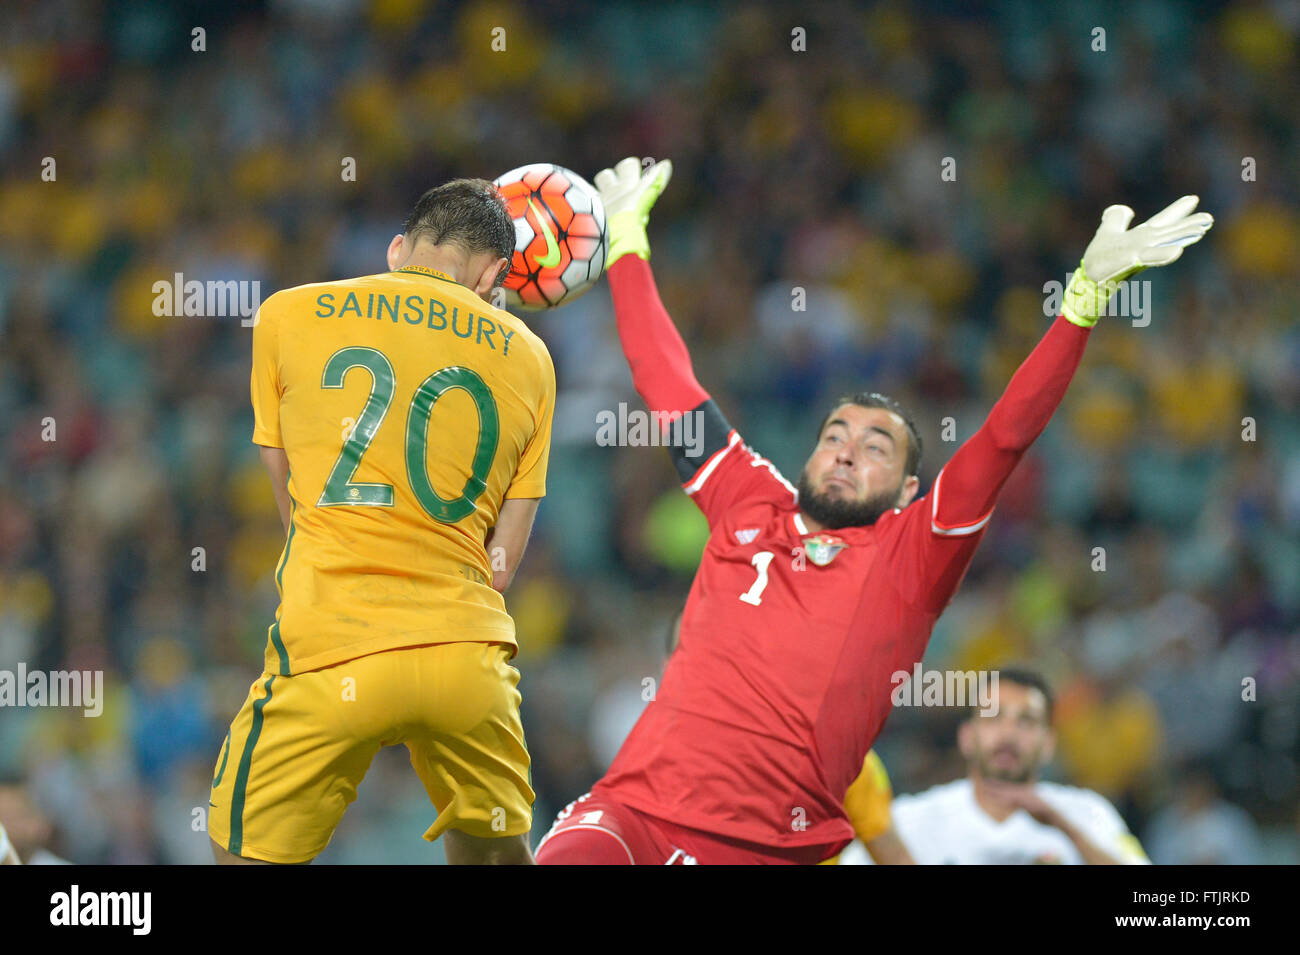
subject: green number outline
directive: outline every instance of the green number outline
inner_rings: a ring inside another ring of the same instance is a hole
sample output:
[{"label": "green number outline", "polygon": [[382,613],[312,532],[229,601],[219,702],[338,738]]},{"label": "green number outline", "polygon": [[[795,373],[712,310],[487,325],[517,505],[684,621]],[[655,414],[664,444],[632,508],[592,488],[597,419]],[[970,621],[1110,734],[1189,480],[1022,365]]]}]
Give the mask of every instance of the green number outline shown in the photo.
[{"label": "green number outline", "polygon": [[[475,512],[477,498],[483,493],[499,443],[500,429],[497,405],[490,389],[477,373],[465,366],[448,366],[426,378],[413,397],[408,414],[405,454],[408,480],[419,503],[431,518],[441,523],[454,523]],[[467,392],[476,405],[479,421],[479,433],[470,474],[459,497],[451,499],[442,498],[432,486],[427,469],[427,442],[431,414],[434,403],[447,392],[458,387]]]},{"label": "green number outline", "polygon": [[[408,481],[419,504],[431,518],[440,523],[455,523],[475,512],[477,498],[483,493],[499,445],[500,429],[498,408],[490,388],[476,372],[466,366],[448,366],[427,377],[414,394],[408,410],[404,452]],[[352,480],[377,431],[385,419],[396,390],[395,374],[389,359],[379,350],[364,346],[347,346],[336,351],[326,362],[322,375],[321,388],[342,388],[349,370],[359,367],[370,371],[372,382],[366,404],[343,445],[318,500],[316,506],[394,506],[394,487],[384,483],[356,483]],[[427,464],[428,434],[433,406],[448,390],[463,389],[473,400],[479,417],[479,433],[469,476],[458,498],[444,498],[432,487]]]},{"label": "green number outline", "polygon": [[383,353],[373,348],[362,346],[348,346],[338,350],[327,360],[322,375],[321,388],[342,388],[348,372],[357,367],[364,368],[371,373],[372,384],[365,406],[346,439],[317,502],[317,507],[340,506],[372,506],[393,507],[395,491],[390,483],[352,483],[361,460],[385,418],[395,392],[395,374],[391,364]]}]

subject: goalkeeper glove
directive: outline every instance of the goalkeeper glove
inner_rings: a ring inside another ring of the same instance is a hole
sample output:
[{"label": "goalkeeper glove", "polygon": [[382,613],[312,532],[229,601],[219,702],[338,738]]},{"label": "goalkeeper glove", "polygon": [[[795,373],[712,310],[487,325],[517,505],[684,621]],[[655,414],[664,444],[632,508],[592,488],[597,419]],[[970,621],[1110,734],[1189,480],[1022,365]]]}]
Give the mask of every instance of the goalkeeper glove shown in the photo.
[{"label": "goalkeeper glove", "polygon": [[634,156],[622,160],[612,169],[606,168],[595,175],[594,183],[601,197],[606,212],[609,241],[608,267],[624,255],[631,253],[648,260],[650,252],[646,230],[650,209],[670,180],[672,169],[671,160],[655,161],[643,171],[641,161]]},{"label": "goalkeeper glove", "polygon": [[1213,224],[1212,216],[1204,212],[1191,214],[1199,201],[1197,196],[1189,195],[1181,198],[1142,224],[1128,230],[1135,212],[1125,205],[1112,205],[1103,212],[1100,226],[1085,252],[1079,268],[1075,272],[1064,295],[1062,315],[1074,324],[1084,327],[1093,326],[1122,281],[1146,268],[1167,265],[1181,257],[1183,248],[1198,241]]}]

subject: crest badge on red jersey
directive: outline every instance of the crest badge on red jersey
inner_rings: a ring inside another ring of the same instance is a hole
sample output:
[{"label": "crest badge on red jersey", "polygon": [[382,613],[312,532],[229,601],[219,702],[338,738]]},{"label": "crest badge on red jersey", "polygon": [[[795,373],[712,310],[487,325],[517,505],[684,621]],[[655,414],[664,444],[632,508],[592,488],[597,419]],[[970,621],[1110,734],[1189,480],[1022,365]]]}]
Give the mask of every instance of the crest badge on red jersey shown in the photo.
[{"label": "crest badge on red jersey", "polygon": [[810,560],[818,566],[826,566],[843,550],[848,546],[842,539],[834,535],[826,533],[822,533],[811,537],[803,538],[805,552]]}]

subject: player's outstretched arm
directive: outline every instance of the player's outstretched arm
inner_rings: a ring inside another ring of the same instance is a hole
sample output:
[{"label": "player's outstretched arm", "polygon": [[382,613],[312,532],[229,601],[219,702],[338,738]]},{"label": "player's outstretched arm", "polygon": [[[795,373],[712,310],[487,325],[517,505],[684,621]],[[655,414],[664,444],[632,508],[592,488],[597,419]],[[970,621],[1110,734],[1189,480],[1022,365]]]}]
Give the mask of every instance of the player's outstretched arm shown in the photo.
[{"label": "player's outstretched arm", "polygon": [[[631,156],[593,177],[606,209],[610,241],[608,273],[619,336],[637,390],[654,416],[684,488],[712,524],[735,503],[760,496],[783,499],[797,497],[795,489],[766,461],[747,448],[695,376],[688,350],[662,303],[647,260],[650,254],[646,228],[650,210],[671,177],[671,163],[666,160],[645,164]],[[688,414],[692,418],[671,425]]]},{"label": "player's outstretched arm", "polygon": [[1193,213],[1199,199],[1186,195],[1138,227],[1127,228],[1135,213],[1128,206],[1112,205],[1103,212],[1101,223],[1067,289],[1060,315],[1012,378],[1004,394],[994,406],[983,426],[959,449],[941,473],[932,491],[933,530],[938,534],[972,534],[986,523],[1001,487],[1026,450],[1042,432],[1061,401],[1080,360],[1090,332],[1121,282],[1145,268],[1166,265],[1178,259],[1185,247],[1198,241],[1214,223],[1209,213]]},{"label": "player's outstretched arm", "polygon": [[649,409],[665,422],[696,408],[710,397],[695,378],[688,350],[661,301],[648,262],[650,252],[646,229],[650,210],[670,179],[672,170],[670,160],[659,161],[643,168],[640,159],[628,156],[611,169],[602,170],[593,178],[606,209],[610,243],[608,274],[620,340],[633,376],[634,385]]}]

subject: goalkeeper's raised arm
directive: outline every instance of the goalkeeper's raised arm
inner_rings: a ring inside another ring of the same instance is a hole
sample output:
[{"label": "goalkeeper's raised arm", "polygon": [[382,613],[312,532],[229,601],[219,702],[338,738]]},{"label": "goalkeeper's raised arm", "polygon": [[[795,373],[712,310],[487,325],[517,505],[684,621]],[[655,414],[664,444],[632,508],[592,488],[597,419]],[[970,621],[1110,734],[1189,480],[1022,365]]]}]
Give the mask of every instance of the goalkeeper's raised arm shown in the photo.
[{"label": "goalkeeper's raised arm", "polygon": [[687,348],[661,302],[648,262],[650,253],[646,228],[650,210],[672,175],[671,161],[665,160],[643,168],[639,159],[630,157],[595,175],[595,183],[605,204],[610,242],[608,274],[620,339],[633,376],[634,386],[652,412],[675,417],[695,409],[710,397],[696,380]]},{"label": "goalkeeper's raised arm", "polygon": [[[1082,356],[1090,332],[1121,282],[1145,268],[1173,263],[1184,248],[1200,239],[1214,222],[1209,213],[1194,213],[1198,198],[1186,195],[1138,227],[1127,229],[1134,213],[1128,206],[1111,206],[1103,212],[1101,223],[1067,289],[1060,315],[1015,374],[983,425],[960,447],[938,476],[930,493],[931,531],[936,538],[970,535],[984,528],[1003,485],[1026,450],[1042,432],[1061,401]],[[959,581],[951,580],[916,598],[944,599]],[[944,563],[931,546],[927,559],[936,564]]]},{"label": "goalkeeper's raised arm", "polygon": [[[621,344],[632,373],[634,385],[661,428],[674,464],[685,489],[712,524],[731,506],[742,500],[771,499],[792,503],[797,497],[795,490],[770,463],[747,448],[695,376],[688,350],[660,299],[648,261],[650,252],[646,230],[650,209],[671,178],[672,168],[669,160],[644,164],[633,156],[597,174],[594,180],[605,206],[610,239],[608,275]],[[669,424],[690,415],[688,427]],[[694,441],[673,440],[691,433]]]}]

